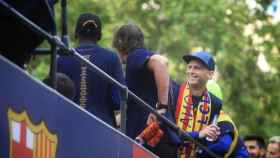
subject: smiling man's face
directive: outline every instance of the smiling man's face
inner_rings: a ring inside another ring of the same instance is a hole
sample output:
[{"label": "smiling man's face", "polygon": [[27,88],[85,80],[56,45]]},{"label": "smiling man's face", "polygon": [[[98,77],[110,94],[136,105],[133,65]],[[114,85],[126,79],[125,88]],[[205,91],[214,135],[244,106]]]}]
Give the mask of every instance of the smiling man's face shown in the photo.
[{"label": "smiling man's face", "polygon": [[187,64],[186,73],[187,80],[190,85],[191,86],[198,87],[205,86],[208,80],[212,78],[214,71],[211,71],[206,68],[199,60],[192,60]]}]

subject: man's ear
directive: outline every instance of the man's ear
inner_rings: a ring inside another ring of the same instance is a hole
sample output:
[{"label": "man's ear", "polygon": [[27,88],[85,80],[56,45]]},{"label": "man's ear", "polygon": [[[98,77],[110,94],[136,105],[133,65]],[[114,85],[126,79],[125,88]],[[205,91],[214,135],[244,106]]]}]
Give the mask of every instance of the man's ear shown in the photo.
[{"label": "man's ear", "polygon": [[213,78],[214,74],[214,71],[208,71],[208,78],[209,80]]}]

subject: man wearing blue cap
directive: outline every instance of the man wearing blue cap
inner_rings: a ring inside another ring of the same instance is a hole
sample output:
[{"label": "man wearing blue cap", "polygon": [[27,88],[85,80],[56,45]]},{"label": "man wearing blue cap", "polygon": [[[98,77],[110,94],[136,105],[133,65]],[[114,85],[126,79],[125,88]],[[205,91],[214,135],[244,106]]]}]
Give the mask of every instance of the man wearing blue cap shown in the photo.
[{"label": "man wearing blue cap", "polygon": [[[70,56],[63,56],[58,59],[58,71],[63,73],[67,75],[72,79],[75,84],[76,88],[76,95],[74,101],[81,106],[107,123],[113,126],[116,126],[114,111],[119,109],[120,103],[120,89],[117,87],[111,84],[103,78],[95,73],[90,71],[86,65],[80,63]],[[102,33],[102,27],[100,18],[96,15],[91,13],[85,13],[80,15],[77,21],[75,33],[75,37],[78,39],[79,45],[76,49],[78,53],[79,53],[115,79],[124,84],[124,79],[121,66],[120,60],[117,54],[98,45],[97,43],[100,41]]]},{"label": "man wearing blue cap", "polygon": [[[210,123],[213,121],[214,117],[218,115],[222,107],[222,101],[215,96],[208,92],[206,87],[207,81],[211,79],[214,73],[215,67],[215,63],[211,54],[210,53],[201,51],[202,52],[197,52],[183,56],[184,61],[187,63],[186,72],[186,77],[187,81],[180,86],[179,91],[175,113],[175,119],[177,126],[181,128],[184,131],[189,133],[193,138],[197,139],[206,140],[205,138],[207,137],[215,141],[220,133],[219,127]],[[179,148],[179,157],[191,157],[197,155],[196,151],[198,151],[197,147],[191,142],[186,142]]]},{"label": "man wearing blue cap", "polygon": [[[207,52],[201,51],[202,52],[197,52],[183,56],[184,61],[187,63],[186,72],[186,77],[187,81],[180,86],[180,88],[176,88],[176,84],[173,83],[174,89],[178,89],[174,96],[177,100],[177,105],[171,113],[175,113],[175,121],[178,127],[179,127],[193,138],[198,140],[209,148],[213,152],[222,157],[234,157],[238,153],[240,157],[248,157],[247,151],[240,148],[237,152],[235,147],[239,147],[240,142],[237,137],[236,129],[230,117],[221,111],[222,105],[222,101],[217,97],[208,91],[206,87],[207,81],[211,79],[214,73],[215,67],[215,63],[211,54]],[[181,144],[178,151],[178,155],[180,158],[195,157],[200,157],[207,158],[211,157],[208,153],[196,146],[193,142],[187,141],[182,142],[173,132],[168,131],[166,132],[172,139],[174,144]]]}]

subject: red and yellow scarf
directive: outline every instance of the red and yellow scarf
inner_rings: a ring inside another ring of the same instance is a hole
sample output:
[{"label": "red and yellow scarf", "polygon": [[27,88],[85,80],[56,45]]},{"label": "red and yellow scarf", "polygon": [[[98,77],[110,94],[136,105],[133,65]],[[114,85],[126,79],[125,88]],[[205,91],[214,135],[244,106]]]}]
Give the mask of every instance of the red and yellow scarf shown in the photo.
[{"label": "red and yellow scarf", "polygon": [[[179,95],[177,102],[176,115],[175,113],[176,121],[176,125],[186,132],[190,132],[199,131],[203,128],[209,124],[210,117],[211,111],[211,102],[209,94],[206,89],[203,93],[203,95],[201,100],[196,108],[193,107],[192,94],[189,87],[188,83],[185,83],[181,85]],[[187,142],[183,144],[185,144],[180,151],[179,156],[181,158],[186,158],[195,157],[195,145],[191,142]]]}]

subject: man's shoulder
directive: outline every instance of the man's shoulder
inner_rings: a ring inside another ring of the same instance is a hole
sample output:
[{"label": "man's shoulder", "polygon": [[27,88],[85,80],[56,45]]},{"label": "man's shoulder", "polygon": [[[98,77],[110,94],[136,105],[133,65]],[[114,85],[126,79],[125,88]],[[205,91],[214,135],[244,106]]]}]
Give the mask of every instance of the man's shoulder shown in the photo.
[{"label": "man's shoulder", "polygon": [[106,56],[107,57],[111,60],[119,60],[119,57],[116,52],[114,52],[111,50],[105,48],[101,48],[103,49],[104,56],[105,54]]},{"label": "man's shoulder", "polygon": [[116,56],[116,53],[108,48],[103,47],[99,45],[87,45],[83,46],[79,46],[75,49],[78,50],[79,53],[100,53],[111,54],[109,55],[115,54]]},{"label": "man's shoulder", "polygon": [[107,60],[107,62],[111,62],[119,60],[119,58],[116,52],[113,51],[107,48],[101,47],[102,46],[97,46],[93,48],[92,49],[92,53],[93,53],[92,55],[99,60]]},{"label": "man's shoulder", "polygon": [[94,50],[95,51],[99,53],[103,53],[107,55],[108,56],[117,56],[117,53],[112,50],[108,49],[110,48],[105,48],[97,45],[97,46],[93,48]]},{"label": "man's shoulder", "polygon": [[208,92],[210,96],[212,104],[216,105],[217,106],[222,106],[222,100],[213,94],[214,93]]},{"label": "man's shoulder", "polygon": [[153,53],[147,49],[143,48],[138,48],[140,49],[136,49],[129,53],[128,56],[129,59],[133,59],[136,58],[136,59],[149,57],[153,55],[155,53]]},{"label": "man's shoulder", "polygon": [[140,48],[142,49],[137,49],[129,53],[127,59],[127,66],[130,72],[131,71],[148,70],[145,68],[147,68],[146,66],[149,61],[150,58],[153,54],[146,49],[144,49]]}]

